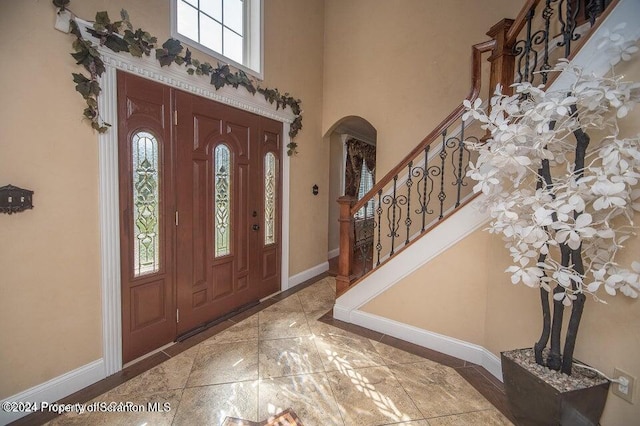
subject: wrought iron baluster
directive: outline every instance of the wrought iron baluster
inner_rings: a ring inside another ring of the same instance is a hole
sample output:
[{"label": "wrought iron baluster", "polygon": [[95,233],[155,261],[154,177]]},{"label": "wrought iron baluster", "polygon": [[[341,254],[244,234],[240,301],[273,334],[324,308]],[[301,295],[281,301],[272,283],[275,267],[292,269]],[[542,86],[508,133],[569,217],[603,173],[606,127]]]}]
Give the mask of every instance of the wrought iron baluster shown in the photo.
[{"label": "wrought iron baluster", "polygon": [[588,0],[585,7],[585,16],[589,21],[591,26],[593,26],[597,17],[604,11],[605,7],[605,0]]},{"label": "wrought iron baluster", "polygon": [[440,209],[439,220],[443,219],[444,213],[444,202],[446,198],[446,194],[444,190],[444,181],[445,175],[444,171],[445,167],[445,162],[447,155],[446,149],[447,143],[446,137],[447,129],[442,132],[442,148],[439,154],[441,161],[441,165],[439,174],[441,178],[440,181],[440,191],[438,195],[438,198],[440,202]]},{"label": "wrought iron baluster", "polygon": [[[526,15],[526,38],[518,41],[513,45],[512,52],[517,58],[517,64],[516,69],[518,76],[518,82],[530,81],[529,77],[530,63],[530,56],[532,49],[532,40],[531,36],[532,26],[532,20],[535,14],[535,7],[532,7]],[[524,62],[524,69],[523,66],[523,60]]]},{"label": "wrought iron baluster", "polygon": [[[395,237],[398,236],[396,230],[396,212],[395,205],[397,201],[396,192],[396,188],[397,180],[398,176],[396,174],[393,181],[393,197],[390,208],[392,208],[392,222],[390,222],[390,234],[387,236],[391,237],[391,247],[390,256],[394,255],[394,249]],[[389,214],[387,212],[387,217]]]},{"label": "wrought iron baluster", "polygon": [[387,210],[387,218],[389,230],[389,234],[387,235],[391,240],[391,244],[390,257],[395,253],[395,238],[399,236],[398,232],[402,215],[402,211],[401,206],[407,204],[407,197],[403,195],[397,195],[397,185],[398,175],[395,175],[393,181],[393,186],[392,195],[385,195],[382,200],[384,204],[388,204],[389,206]]},{"label": "wrought iron baluster", "polygon": [[543,10],[542,16],[545,21],[544,32],[544,43],[543,64],[541,65],[542,83],[546,84],[548,77],[548,71],[552,68],[549,62],[549,41],[550,23],[554,12],[551,4],[558,0],[546,0],[545,8]]},{"label": "wrought iron baluster", "polygon": [[377,254],[377,261],[376,266],[380,266],[380,257],[382,248],[381,239],[381,217],[383,212],[382,207],[382,188],[378,192],[378,206],[376,212],[378,216],[377,225],[377,242],[376,246]]},{"label": "wrought iron baluster", "polygon": [[[576,34],[575,31],[577,24],[577,19],[580,9],[580,2],[575,2],[575,9],[574,6],[574,1],[560,0],[558,18],[561,24],[561,32],[563,40],[557,43],[558,47],[565,46],[565,52],[564,57],[569,57],[571,52],[571,42],[579,39],[581,34]],[[562,14],[562,6],[565,5],[565,15]]]},{"label": "wrought iron baluster", "polygon": [[462,174],[463,170],[462,166],[465,147],[464,143],[465,139],[464,138],[465,123],[463,120],[461,123],[461,134],[459,140],[458,151],[459,149],[458,162],[457,175],[456,175],[457,195],[455,206],[456,209],[460,205],[461,195],[461,187],[462,189],[464,179]]},{"label": "wrought iron baluster", "polygon": [[424,183],[423,185],[421,213],[422,215],[422,224],[421,231],[424,232],[426,225],[426,215],[428,206],[427,193],[427,185],[428,175],[427,170],[428,156],[430,148],[430,144],[425,147],[424,158],[424,165],[422,170]]},{"label": "wrought iron baluster", "polygon": [[407,191],[407,212],[405,221],[406,229],[406,238],[405,245],[409,244],[410,229],[412,222],[410,215],[411,214],[410,203],[411,189],[413,184],[412,177],[412,171],[413,161],[410,161],[408,165],[408,176],[406,181]]}]

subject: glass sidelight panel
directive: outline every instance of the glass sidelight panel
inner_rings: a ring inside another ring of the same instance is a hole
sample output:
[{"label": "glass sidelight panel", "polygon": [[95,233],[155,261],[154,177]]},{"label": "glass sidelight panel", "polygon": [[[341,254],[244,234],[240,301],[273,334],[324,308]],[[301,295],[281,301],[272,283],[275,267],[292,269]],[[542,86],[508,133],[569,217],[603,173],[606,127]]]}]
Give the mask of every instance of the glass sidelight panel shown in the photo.
[{"label": "glass sidelight panel", "polygon": [[225,256],[231,253],[231,231],[230,227],[231,207],[231,154],[229,148],[225,145],[221,144],[216,147],[214,152],[215,178],[214,210],[215,246],[215,257]]},{"label": "glass sidelight panel", "polygon": [[277,196],[276,192],[277,188],[277,160],[274,154],[270,152],[265,155],[264,164],[264,192],[265,214],[264,233],[265,245],[276,243],[276,204]]},{"label": "glass sidelight panel", "polygon": [[158,141],[151,133],[141,131],[134,134],[132,141],[133,198],[134,248],[134,277],[157,272],[160,270],[159,230],[160,176],[158,169],[159,162]]}]

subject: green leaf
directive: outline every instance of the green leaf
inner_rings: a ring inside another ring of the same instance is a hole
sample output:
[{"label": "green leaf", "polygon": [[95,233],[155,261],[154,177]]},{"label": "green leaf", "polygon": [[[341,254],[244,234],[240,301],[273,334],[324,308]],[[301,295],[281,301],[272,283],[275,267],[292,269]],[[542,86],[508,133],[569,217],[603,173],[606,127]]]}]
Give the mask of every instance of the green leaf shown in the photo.
[{"label": "green leaf", "polygon": [[173,57],[169,55],[166,49],[162,48],[158,48],[157,50],[156,48],[156,58],[159,62],[161,66],[170,66],[173,61]]},{"label": "green leaf", "polygon": [[87,77],[80,73],[72,73],[73,79],[74,82],[78,84],[79,83],[86,83],[90,81]]},{"label": "green leaf", "polygon": [[170,38],[162,45],[163,48],[167,50],[168,54],[171,55],[175,56],[179,54],[180,54],[183,49],[183,47],[181,44],[179,40],[174,39]]},{"label": "green leaf", "polygon": [[130,44],[128,48],[129,53],[133,56],[136,57],[142,57],[143,53],[144,53],[142,49],[138,45],[134,44]]},{"label": "green leaf", "polygon": [[88,107],[84,109],[83,113],[84,117],[88,118],[88,119],[92,120],[97,116],[97,112],[94,108]]},{"label": "green leaf", "polygon": [[71,53],[71,56],[77,61],[76,63],[80,65],[80,64],[84,64],[90,57],[89,53],[85,50],[86,51],[81,51],[73,53]]},{"label": "green leaf", "polygon": [[189,75],[193,75],[195,71],[193,68],[189,68],[188,67],[187,72]]},{"label": "green leaf", "polygon": [[96,109],[98,108],[98,104],[96,99],[90,97],[86,99],[87,105],[92,108]]},{"label": "green leaf", "polygon": [[93,61],[95,72],[98,76],[100,76],[104,73],[106,69],[103,61],[99,57],[95,57],[94,56]]},{"label": "green leaf", "polygon": [[115,52],[119,52],[123,51],[128,52],[129,48],[127,42],[117,35],[110,34],[112,35],[107,36],[104,45],[111,50]]},{"label": "green leaf", "polygon": [[120,12],[121,19],[129,30],[133,30],[133,27],[130,21],[129,15],[127,11],[124,9],[123,8]]},{"label": "green leaf", "polygon": [[100,94],[101,90],[101,89],[98,82],[96,81],[91,81],[89,84],[91,94],[97,97]]},{"label": "green leaf", "polygon": [[89,83],[80,83],[76,85],[75,90],[77,91],[86,99],[88,98],[91,92]]},{"label": "green leaf", "polygon": [[[96,12],[95,23],[101,25],[105,27],[111,23],[107,12],[105,11]],[[94,27],[95,29],[95,24]]]},{"label": "green leaf", "polygon": [[55,6],[63,10],[69,5],[70,1],[71,0],[53,0],[52,2],[54,6]]},{"label": "green leaf", "polygon": [[226,80],[224,76],[220,71],[220,69],[216,69],[212,71],[210,83],[213,84],[216,89],[217,90],[225,86],[226,84]]},{"label": "green leaf", "polygon": [[82,35],[78,26],[75,20],[71,20],[70,23],[70,32],[78,38],[82,38]]}]

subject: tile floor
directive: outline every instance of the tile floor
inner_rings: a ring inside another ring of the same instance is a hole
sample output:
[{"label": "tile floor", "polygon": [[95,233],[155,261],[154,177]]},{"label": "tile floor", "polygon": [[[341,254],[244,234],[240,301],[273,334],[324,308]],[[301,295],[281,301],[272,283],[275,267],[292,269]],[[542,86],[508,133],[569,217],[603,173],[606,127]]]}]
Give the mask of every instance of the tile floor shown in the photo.
[{"label": "tile floor", "polygon": [[50,421],[48,425],[113,425],[220,425],[228,415],[258,422],[291,406],[305,426],[370,425],[442,426],[447,425],[510,425],[509,421],[453,368],[388,345],[375,338],[367,338],[317,320],[332,308],[335,292],[335,279],[326,277],[246,318],[95,398],[89,402],[169,403],[171,410],[163,412],[65,414]]}]

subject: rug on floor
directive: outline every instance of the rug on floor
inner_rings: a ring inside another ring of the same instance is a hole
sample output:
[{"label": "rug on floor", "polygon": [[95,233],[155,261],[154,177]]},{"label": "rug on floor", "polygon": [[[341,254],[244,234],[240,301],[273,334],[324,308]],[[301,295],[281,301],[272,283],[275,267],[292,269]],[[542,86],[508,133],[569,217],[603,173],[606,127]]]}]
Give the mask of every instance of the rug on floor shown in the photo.
[{"label": "rug on floor", "polygon": [[299,419],[293,410],[290,408],[261,422],[254,422],[236,418],[228,417],[224,421],[223,426],[303,426],[303,423]]}]

